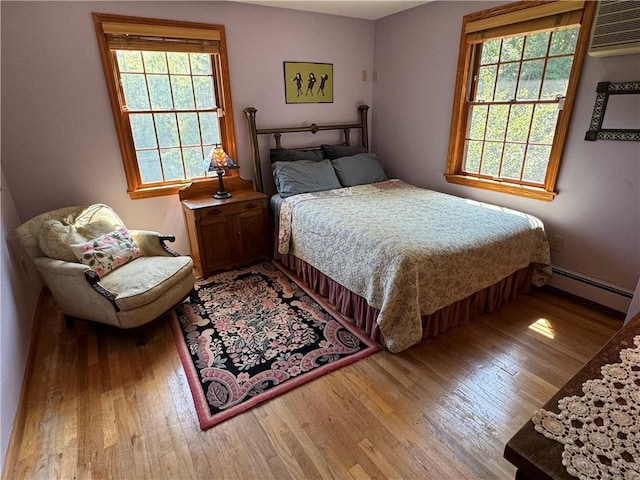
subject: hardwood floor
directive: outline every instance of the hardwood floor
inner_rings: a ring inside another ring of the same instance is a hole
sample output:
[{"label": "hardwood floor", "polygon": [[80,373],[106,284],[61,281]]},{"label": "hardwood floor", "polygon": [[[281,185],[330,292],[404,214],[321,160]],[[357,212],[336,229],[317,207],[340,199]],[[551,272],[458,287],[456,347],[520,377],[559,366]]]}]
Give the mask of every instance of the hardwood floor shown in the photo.
[{"label": "hardwood floor", "polygon": [[399,354],[379,353],[313,381],[203,432],[199,428],[192,399],[166,317],[147,329],[148,343],[138,347],[132,334],[81,322],[68,330],[49,295],[44,300],[44,317],[38,321],[39,333],[23,410],[23,431],[14,438],[2,477],[8,480],[30,478],[53,479],[117,478],[122,479],[249,479],[328,478],[513,479],[516,469],[501,457],[506,441],[603,345],[622,324],[621,319],[548,290],[537,290],[492,314],[475,318],[470,325],[454,329]]}]

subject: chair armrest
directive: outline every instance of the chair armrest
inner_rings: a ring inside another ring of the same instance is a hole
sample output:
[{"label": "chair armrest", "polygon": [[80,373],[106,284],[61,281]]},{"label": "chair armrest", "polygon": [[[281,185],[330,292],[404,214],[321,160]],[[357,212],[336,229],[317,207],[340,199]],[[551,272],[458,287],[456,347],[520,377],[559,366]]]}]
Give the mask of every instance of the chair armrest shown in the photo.
[{"label": "chair armrest", "polygon": [[68,262],[47,257],[37,257],[33,259],[36,266],[48,287],[52,291],[61,291],[66,287],[70,290],[75,290],[75,296],[80,297],[83,293],[88,294],[93,290],[108,300],[114,306],[116,313],[120,310],[115,301],[116,295],[108,290],[99,282],[100,278],[97,273],[85,265],[80,263]]},{"label": "chair armrest", "polygon": [[89,284],[95,291],[109,300],[117,313],[121,310],[117,305],[115,300],[117,296],[108,290],[99,282],[100,278],[98,274],[94,271],[90,269],[84,271],[84,276]]},{"label": "chair armrest", "polygon": [[180,254],[168,247],[165,243],[166,241],[173,242],[175,241],[175,236],[171,235],[165,235],[154,231],[134,230],[129,230],[129,233],[137,244],[144,256],[180,256]]},{"label": "chair armrest", "polygon": [[32,259],[38,270],[42,273],[49,273],[58,277],[76,277],[80,278],[84,277],[84,271],[91,270],[88,266],[81,263],[70,262],[46,257],[37,257]]}]

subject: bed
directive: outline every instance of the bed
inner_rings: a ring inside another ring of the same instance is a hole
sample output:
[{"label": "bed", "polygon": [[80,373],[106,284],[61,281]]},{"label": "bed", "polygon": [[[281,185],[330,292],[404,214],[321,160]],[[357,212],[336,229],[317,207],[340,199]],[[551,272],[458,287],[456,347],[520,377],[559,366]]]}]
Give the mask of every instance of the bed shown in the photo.
[{"label": "bed", "polygon": [[[541,220],[525,213],[413,186],[399,179],[387,179],[382,159],[369,151],[367,116],[368,106],[359,106],[357,122],[280,128],[257,128],[255,107],[245,109],[249,127],[255,182],[259,190],[272,195],[270,204],[274,227],[274,257],[300,277],[314,290],[324,296],[361,329],[392,352],[400,352],[428,337],[434,337],[452,327],[467,324],[472,316],[497,309],[534,285],[541,286],[549,280],[551,273],[548,242]],[[340,143],[283,148],[282,135],[292,133],[317,133],[323,131],[339,131]],[[273,135],[275,145],[269,150],[269,163],[263,164],[258,141],[261,135]],[[359,131],[359,142],[352,144],[351,130]],[[274,180],[271,186],[267,181],[272,174]]]}]

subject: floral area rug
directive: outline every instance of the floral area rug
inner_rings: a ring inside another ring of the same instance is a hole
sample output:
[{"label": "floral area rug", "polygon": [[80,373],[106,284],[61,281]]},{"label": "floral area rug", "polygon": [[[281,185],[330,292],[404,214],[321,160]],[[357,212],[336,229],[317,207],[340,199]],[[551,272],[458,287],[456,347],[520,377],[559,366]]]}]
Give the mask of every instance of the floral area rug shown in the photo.
[{"label": "floral area rug", "polygon": [[179,306],[171,323],[183,366],[188,378],[201,428],[205,430],[262,402],[331,371],[356,361],[378,351],[380,347],[357,330],[335,310],[314,293],[294,281],[284,270],[269,262],[263,262],[244,268],[213,275],[196,283],[197,301]]}]

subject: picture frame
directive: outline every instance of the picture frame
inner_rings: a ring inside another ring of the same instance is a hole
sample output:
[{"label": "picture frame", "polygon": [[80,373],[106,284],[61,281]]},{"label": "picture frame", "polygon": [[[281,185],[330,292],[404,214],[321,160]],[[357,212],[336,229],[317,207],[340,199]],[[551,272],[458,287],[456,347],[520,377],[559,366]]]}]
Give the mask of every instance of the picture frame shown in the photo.
[{"label": "picture frame", "polygon": [[604,140],[640,141],[640,129],[618,129],[602,128],[610,95],[640,95],[640,82],[621,82],[617,83],[609,82],[598,82],[596,90],[596,99],[592,116],[588,130],[585,135],[585,140],[589,141]]},{"label": "picture frame", "polygon": [[333,71],[333,64],[327,63],[299,62],[283,61],[285,96],[286,104],[316,103],[333,103],[333,86],[334,82]]}]

